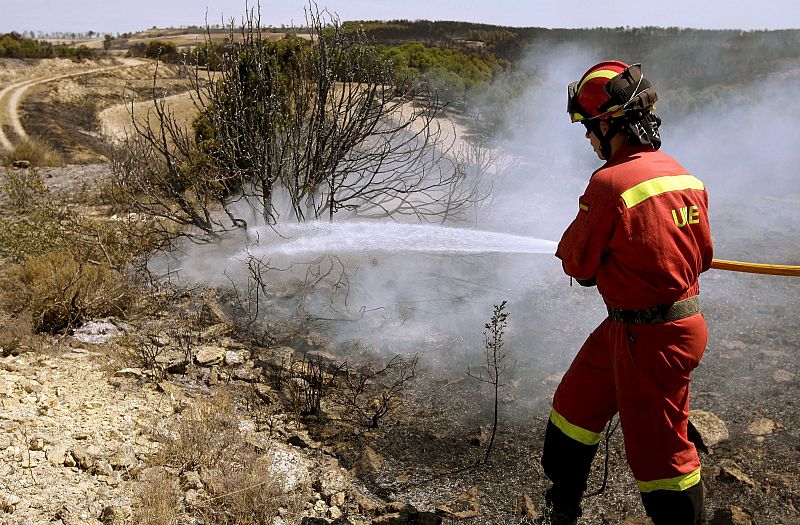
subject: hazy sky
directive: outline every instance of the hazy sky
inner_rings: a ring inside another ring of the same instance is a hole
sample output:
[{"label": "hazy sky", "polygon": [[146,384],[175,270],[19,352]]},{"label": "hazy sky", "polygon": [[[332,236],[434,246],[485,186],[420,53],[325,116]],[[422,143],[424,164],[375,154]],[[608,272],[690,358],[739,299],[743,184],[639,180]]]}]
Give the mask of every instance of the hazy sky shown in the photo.
[{"label": "hazy sky", "polygon": [[[318,4],[339,15],[342,20],[365,19],[407,19],[458,20],[517,26],[560,27],[674,26],[717,29],[722,28],[763,29],[800,28],[800,4],[792,0],[767,0],[756,3],[744,0],[673,0],[660,2],[636,1],[541,0],[537,1],[507,0],[320,0]],[[14,30],[124,32],[156,27],[203,24],[207,9],[210,24],[232,17],[239,18],[244,11],[244,0],[0,0],[0,33]],[[300,23],[304,20],[303,7],[308,4],[302,0],[264,1],[261,6],[265,25]]]}]

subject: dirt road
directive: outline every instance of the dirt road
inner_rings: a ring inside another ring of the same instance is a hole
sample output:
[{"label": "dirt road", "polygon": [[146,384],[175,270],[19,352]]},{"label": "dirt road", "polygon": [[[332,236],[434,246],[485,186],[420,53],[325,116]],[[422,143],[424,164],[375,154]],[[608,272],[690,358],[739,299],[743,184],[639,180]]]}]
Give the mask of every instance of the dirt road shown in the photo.
[{"label": "dirt road", "polygon": [[117,65],[92,68],[63,74],[37,77],[16,82],[7,86],[0,91],[0,146],[7,151],[13,149],[13,143],[4,130],[5,125],[9,127],[18,140],[24,140],[28,136],[21,122],[18,109],[21,100],[28,89],[34,86],[66,78],[103,72],[140,65],[146,63],[138,59],[123,58]]}]

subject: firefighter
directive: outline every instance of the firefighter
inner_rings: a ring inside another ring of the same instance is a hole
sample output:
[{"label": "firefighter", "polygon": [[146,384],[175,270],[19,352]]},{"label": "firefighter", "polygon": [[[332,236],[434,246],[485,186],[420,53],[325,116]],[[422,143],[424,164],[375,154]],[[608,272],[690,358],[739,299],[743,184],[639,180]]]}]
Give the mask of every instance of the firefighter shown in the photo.
[{"label": "firefighter", "polygon": [[541,463],[553,486],[545,494],[552,524],[576,524],[591,464],[606,424],[618,412],[628,461],[646,511],[655,525],[704,524],[703,491],[698,454],[687,436],[690,372],[697,366],[705,350],[708,331],[697,300],[699,274],[710,267],[713,251],[707,212],[708,199],[704,184],[660,150],[659,119],[652,107],[658,97],[650,83],[643,77],[640,66],[605,60],[589,69],[579,81],[569,85],[568,110],[573,121],[585,125],[587,138],[604,165],[592,174],[584,194],[579,199],[577,216],[566,230],[556,250],[566,273],[584,286],[596,286],[607,306],[608,316],[589,336],[556,389],[547,427]]}]

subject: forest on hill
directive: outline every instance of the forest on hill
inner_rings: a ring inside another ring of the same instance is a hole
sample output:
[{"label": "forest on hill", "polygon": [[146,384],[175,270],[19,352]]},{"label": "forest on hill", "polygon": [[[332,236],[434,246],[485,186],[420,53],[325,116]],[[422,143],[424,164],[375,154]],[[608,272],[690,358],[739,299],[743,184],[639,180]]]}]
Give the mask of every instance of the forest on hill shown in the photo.
[{"label": "forest on hill", "polygon": [[800,30],[754,31],[646,27],[636,28],[627,27],[576,29],[519,28],[446,21],[441,22],[396,20],[385,22],[347,22],[346,27],[363,29],[369,37],[386,46],[401,46],[410,42],[416,42],[432,47],[460,49],[464,52],[485,56],[490,55],[499,63],[508,65],[506,70],[526,75],[528,81],[536,75],[536,66],[553,53],[568,53],[583,48],[599,58],[614,58],[630,63],[642,63],[647,74],[662,91],[675,91],[673,103],[688,111],[697,101],[710,99],[736,85],[748,85],[772,75],[800,70]]}]

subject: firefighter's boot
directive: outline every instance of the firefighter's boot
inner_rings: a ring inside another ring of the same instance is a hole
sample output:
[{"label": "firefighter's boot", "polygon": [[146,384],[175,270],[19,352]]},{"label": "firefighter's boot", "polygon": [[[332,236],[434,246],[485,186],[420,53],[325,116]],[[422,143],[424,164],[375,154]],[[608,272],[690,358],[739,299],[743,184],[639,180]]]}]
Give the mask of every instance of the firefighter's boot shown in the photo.
[{"label": "firefighter's boot", "polygon": [[577,517],[568,516],[559,512],[548,506],[543,513],[543,515],[534,523],[537,525],[577,525]]},{"label": "firefighter's boot", "polygon": [[563,433],[552,421],[548,421],[541,463],[547,476],[554,483],[544,496],[550,512],[553,524],[575,524],[582,513],[580,503],[584,492],[592,461],[599,445],[586,445],[575,440]]}]

